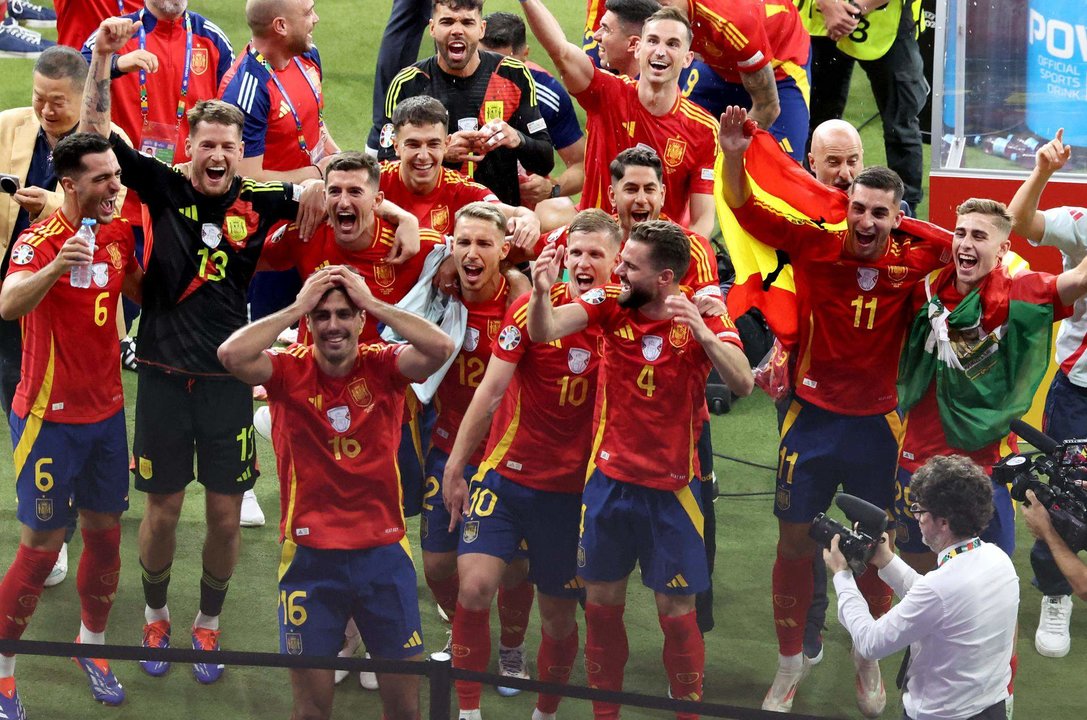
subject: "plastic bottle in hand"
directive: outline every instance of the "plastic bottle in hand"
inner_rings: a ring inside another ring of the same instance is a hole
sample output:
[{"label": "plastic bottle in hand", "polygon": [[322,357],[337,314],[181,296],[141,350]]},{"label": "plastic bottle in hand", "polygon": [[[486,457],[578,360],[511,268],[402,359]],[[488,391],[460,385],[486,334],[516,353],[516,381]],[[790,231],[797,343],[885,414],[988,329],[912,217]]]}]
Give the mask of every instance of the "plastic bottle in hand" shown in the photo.
[{"label": "plastic bottle in hand", "polygon": [[[91,264],[83,265],[73,266],[70,271],[70,283],[73,288],[90,288],[92,273]],[[76,236],[89,246],[93,255],[95,249],[95,237],[97,221],[91,218],[84,218]]]}]

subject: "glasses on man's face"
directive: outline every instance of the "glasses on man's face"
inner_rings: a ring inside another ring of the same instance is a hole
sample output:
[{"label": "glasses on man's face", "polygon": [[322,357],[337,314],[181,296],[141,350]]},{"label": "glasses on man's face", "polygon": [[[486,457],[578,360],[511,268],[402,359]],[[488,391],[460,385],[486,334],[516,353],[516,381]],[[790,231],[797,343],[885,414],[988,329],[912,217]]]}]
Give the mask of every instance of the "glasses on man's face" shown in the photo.
[{"label": "glasses on man's face", "polygon": [[909,507],[911,514],[916,516],[922,513],[926,513],[931,512],[921,506],[918,502],[914,502]]}]

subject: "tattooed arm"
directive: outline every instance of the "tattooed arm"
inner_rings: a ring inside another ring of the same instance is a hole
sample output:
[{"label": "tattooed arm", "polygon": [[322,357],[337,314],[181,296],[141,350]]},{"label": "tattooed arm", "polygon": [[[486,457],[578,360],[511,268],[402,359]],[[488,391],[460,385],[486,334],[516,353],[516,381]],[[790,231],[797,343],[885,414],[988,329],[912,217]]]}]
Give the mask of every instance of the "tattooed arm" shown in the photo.
[{"label": "tattooed arm", "polygon": [[110,62],[113,55],[123,48],[139,25],[139,21],[133,21],[114,16],[103,21],[93,39],[94,45],[84,92],[79,131],[84,132],[93,132],[108,138],[110,132]]},{"label": "tattooed arm", "polygon": [[768,64],[759,70],[752,73],[741,73],[742,84],[752,99],[752,107],[747,115],[757,121],[761,129],[768,130],[780,113],[780,107],[775,76],[773,68]]}]

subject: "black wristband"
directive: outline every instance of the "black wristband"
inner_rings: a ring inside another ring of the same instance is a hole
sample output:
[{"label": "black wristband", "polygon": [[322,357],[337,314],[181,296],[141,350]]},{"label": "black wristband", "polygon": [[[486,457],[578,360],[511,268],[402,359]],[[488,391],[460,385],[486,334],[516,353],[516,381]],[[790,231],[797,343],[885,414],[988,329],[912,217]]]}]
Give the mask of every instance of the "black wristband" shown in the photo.
[{"label": "black wristband", "polygon": [[118,66],[119,55],[115,53],[111,56],[110,63],[110,74],[111,78],[115,77],[121,73]]}]

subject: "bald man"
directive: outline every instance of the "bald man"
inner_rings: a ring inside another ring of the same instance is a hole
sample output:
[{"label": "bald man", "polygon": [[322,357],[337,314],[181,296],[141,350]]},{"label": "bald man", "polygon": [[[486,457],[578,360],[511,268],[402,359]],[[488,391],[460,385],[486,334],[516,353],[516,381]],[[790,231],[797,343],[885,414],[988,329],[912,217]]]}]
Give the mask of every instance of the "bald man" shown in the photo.
[{"label": "bald man", "polygon": [[848,122],[838,119],[831,119],[820,124],[813,132],[808,157],[809,168],[821,184],[848,192],[855,176],[864,169],[862,140],[857,130]]}]

